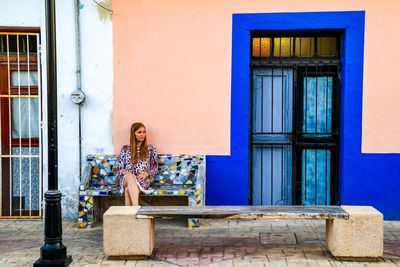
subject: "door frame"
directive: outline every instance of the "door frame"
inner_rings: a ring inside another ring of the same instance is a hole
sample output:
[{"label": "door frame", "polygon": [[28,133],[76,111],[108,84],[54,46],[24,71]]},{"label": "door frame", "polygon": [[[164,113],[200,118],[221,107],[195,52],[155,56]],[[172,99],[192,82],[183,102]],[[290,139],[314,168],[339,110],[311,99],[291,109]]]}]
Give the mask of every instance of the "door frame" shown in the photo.
[{"label": "door frame", "polygon": [[305,30],[343,30],[343,44],[341,57],[342,67],[342,93],[340,106],[341,110],[340,117],[340,148],[339,169],[340,192],[338,204],[347,200],[364,199],[352,194],[352,187],[355,182],[355,177],[362,179],[354,168],[365,155],[361,155],[362,109],[363,73],[364,43],[365,19],[365,11],[333,11],[328,12],[297,12],[275,13],[232,14],[232,42],[231,93],[230,154],[223,156],[207,156],[207,184],[206,193],[207,205],[247,205],[251,203],[249,198],[250,194],[249,185],[251,179],[249,166],[250,138],[249,134],[250,116],[250,89],[251,75],[250,56],[251,32],[258,30],[280,31]]}]

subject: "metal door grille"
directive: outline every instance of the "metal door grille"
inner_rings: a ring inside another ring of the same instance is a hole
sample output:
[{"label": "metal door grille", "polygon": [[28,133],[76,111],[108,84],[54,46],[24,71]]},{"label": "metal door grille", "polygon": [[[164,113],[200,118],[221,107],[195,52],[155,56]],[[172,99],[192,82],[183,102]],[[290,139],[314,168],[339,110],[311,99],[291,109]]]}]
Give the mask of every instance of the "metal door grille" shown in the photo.
[{"label": "metal door grille", "polygon": [[337,202],[338,196],[338,169],[339,119],[340,59],[340,32],[285,32],[281,33],[261,32],[253,32],[252,37],[251,59],[252,75],[252,87],[251,166],[251,201],[253,205],[329,205]]},{"label": "metal door grille", "polygon": [[1,172],[1,217],[34,217],[41,216],[42,177],[41,124],[41,93],[40,43],[39,32],[0,32],[0,112],[1,128],[0,132],[1,148],[1,162],[0,166]]},{"label": "metal door grille", "polygon": [[292,203],[291,173],[292,157],[292,147],[291,142],[293,118],[292,120],[293,98],[293,70],[290,68],[253,69],[253,132],[252,136],[253,150],[253,177],[257,177],[253,181],[252,188],[254,205],[272,205],[283,204],[287,205]]}]

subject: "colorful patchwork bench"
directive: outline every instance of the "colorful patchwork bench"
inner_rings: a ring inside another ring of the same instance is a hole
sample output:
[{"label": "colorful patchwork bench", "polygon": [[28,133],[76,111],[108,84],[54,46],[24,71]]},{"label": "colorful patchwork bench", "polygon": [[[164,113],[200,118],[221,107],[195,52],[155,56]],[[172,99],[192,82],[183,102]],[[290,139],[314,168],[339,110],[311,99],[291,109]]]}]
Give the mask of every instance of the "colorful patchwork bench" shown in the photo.
[{"label": "colorful patchwork bench", "polygon": [[[79,213],[78,222],[79,228],[85,228],[92,227],[96,222],[102,218],[102,214],[110,205],[123,205],[122,199],[123,191],[120,186],[120,177],[118,173],[118,155],[87,155],[87,164],[84,169],[80,184],[79,197]],[[205,157],[202,155],[177,155],[166,154],[162,155],[158,155],[158,172],[152,180],[151,187],[154,191],[146,196],[141,195],[141,199],[151,197],[186,197],[185,204],[192,206],[203,206],[205,199]],[[103,197],[113,197],[119,199],[119,204],[109,203],[105,206],[99,203],[106,198]],[[189,227],[195,227],[199,225],[198,219],[188,219]]]}]

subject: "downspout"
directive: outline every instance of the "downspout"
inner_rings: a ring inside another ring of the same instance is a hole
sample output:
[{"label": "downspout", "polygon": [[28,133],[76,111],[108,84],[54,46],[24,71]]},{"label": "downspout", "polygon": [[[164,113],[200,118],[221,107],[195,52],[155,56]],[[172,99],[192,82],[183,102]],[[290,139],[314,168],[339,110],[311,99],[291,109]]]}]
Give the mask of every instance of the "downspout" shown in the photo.
[{"label": "downspout", "polygon": [[81,88],[81,46],[80,39],[81,41],[80,22],[80,9],[81,5],[80,0],[75,0],[75,24],[76,46],[76,89],[71,95],[71,100],[78,105],[78,109],[79,117],[78,115],[79,141],[79,179],[81,182],[82,176],[82,106],[85,99],[85,94]]}]

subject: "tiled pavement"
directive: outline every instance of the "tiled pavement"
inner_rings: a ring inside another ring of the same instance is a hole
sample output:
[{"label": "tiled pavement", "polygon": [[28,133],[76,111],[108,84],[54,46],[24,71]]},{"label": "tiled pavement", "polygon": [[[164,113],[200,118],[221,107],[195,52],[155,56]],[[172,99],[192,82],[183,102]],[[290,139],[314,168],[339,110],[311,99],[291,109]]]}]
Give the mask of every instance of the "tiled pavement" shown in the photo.
[{"label": "tiled pavement", "polygon": [[[68,252],[73,258],[72,266],[203,266],[348,266],[400,266],[400,221],[385,221],[384,256],[374,263],[360,262],[343,262],[334,260],[325,247],[325,221],[303,220],[203,220],[200,228],[187,230],[185,221],[156,221],[156,247],[153,257],[146,260],[112,261],[105,258],[102,252],[102,226],[85,230],[78,230],[74,222],[63,222],[63,233],[64,243],[68,248]],[[30,266],[39,256],[39,250],[43,242],[43,222],[36,220],[5,220],[0,220],[0,266]]]}]

